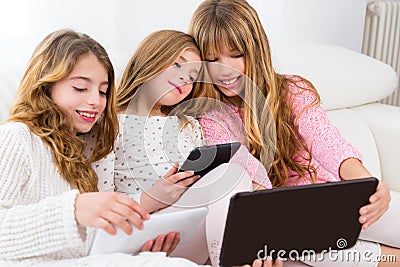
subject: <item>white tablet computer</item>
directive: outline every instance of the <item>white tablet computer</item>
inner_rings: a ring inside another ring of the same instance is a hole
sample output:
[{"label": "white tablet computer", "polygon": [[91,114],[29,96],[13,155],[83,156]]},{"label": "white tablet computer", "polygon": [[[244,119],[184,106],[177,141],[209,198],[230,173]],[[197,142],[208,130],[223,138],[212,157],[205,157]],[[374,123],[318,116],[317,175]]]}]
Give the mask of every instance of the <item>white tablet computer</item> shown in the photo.
[{"label": "white tablet computer", "polygon": [[208,209],[205,207],[182,209],[171,207],[160,212],[152,214],[151,215],[149,220],[144,221],[144,230],[139,230],[133,226],[133,233],[130,235],[125,234],[121,229],[117,228],[117,234],[113,236],[101,229],[97,229],[88,255],[94,255],[119,252],[131,254],[139,252],[146,241],[153,240],[160,234],[167,234],[170,232],[180,232],[180,244],[182,244],[189,240],[201,224],[207,215]]}]

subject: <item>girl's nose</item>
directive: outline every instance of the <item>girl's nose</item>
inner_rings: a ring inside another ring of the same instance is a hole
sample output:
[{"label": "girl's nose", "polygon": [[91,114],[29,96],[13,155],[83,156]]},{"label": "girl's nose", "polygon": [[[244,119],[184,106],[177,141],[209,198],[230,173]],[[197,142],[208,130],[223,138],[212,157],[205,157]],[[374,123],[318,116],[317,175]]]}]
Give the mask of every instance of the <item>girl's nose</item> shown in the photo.
[{"label": "girl's nose", "polygon": [[89,94],[89,95],[87,100],[90,105],[98,106],[100,103],[100,97],[101,97],[99,92],[97,91],[99,90],[93,90],[93,93]]},{"label": "girl's nose", "polygon": [[179,76],[181,77],[179,78],[182,83],[191,83],[192,81],[190,75],[190,73],[183,73]]},{"label": "girl's nose", "polygon": [[218,65],[218,70],[223,76],[227,76],[231,75],[233,71],[234,71],[232,67],[230,67],[229,62],[224,61],[226,62],[217,63]]}]

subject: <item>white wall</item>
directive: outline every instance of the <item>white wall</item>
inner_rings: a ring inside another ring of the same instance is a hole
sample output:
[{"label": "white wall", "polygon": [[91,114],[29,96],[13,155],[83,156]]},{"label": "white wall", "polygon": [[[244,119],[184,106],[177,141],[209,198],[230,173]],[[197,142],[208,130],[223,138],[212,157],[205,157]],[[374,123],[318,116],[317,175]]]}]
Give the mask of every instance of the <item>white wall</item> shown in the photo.
[{"label": "white wall", "polygon": [[254,0],[254,5],[260,16],[271,42],[272,46],[282,43],[317,43],[337,45],[361,52],[367,0],[267,0]]},{"label": "white wall", "polygon": [[[59,28],[71,28],[88,33],[98,40],[107,48],[114,49],[118,52],[132,52],[137,45],[146,35],[155,30],[165,28],[172,28],[186,31],[192,13],[203,0],[148,0],[142,1],[120,0],[116,1],[98,0],[71,0],[67,1],[55,0],[11,0],[0,2],[0,35],[1,47],[10,47],[14,51],[18,49],[20,55],[29,54],[38,42],[48,33]],[[337,44],[361,52],[362,37],[366,0],[248,0],[256,8],[273,45],[283,42],[303,42]]]},{"label": "white wall", "polygon": [[[0,2],[0,98],[5,97],[11,98],[18,85],[19,79],[34,48],[48,33],[61,28],[70,28],[87,33],[103,44],[108,51],[116,69],[117,77],[137,45],[146,35],[158,29],[169,28],[186,31],[192,14],[202,0],[146,0],[142,1],[122,0],[115,1],[99,0],[71,0],[67,1],[57,0],[5,0]],[[273,48],[283,43],[296,43],[300,42],[323,43],[340,45],[357,51],[361,50],[362,37],[366,0],[248,0],[258,12],[268,34]]]}]

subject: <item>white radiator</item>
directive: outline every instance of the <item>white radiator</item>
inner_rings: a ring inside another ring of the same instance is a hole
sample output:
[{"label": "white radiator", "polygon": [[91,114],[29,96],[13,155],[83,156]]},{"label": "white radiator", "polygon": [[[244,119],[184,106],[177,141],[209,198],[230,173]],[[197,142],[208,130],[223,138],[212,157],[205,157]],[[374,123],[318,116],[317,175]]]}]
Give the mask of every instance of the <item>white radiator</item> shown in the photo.
[{"label": "white radiator", "polygon": [[[392,66],[396,71],[399,77],[400,77],[400,0],[378,0],[376,1],[370,1],[367,5],[362,52],[366,54],[382,61]],[[381,100],[382,103],[398,106],[400,106],[400,78],[399,79],[399,85],[392,95],[385,99]]]}]

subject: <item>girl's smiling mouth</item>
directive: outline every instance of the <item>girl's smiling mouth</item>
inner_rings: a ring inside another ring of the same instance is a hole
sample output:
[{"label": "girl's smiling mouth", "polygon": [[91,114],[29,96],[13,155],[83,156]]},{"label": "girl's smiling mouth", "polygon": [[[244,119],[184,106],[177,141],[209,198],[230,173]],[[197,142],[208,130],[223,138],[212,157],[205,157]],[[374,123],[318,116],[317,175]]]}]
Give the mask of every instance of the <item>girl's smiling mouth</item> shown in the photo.
[{"label": "girl's smiling mouth", "polygon": [[169,81],[167,82],[174,87],[179,93],[180,94],[182,94],[182,88],[175,84]]},{"label": "girl's smiling mouth", "polygon": [[240,78],[240,76],[236,76],[238,77],[227,79],[219,79],[219,84],[225,88],[230,89],[234,88],[237,85]]},{"label": "girl's smiling mouth", "polygon": [[84,111],[78,110],[76,111],[79,116],[85,121],[90,122],[94,122],[96,120],[96,116],[98,112],[90,111]]}]

